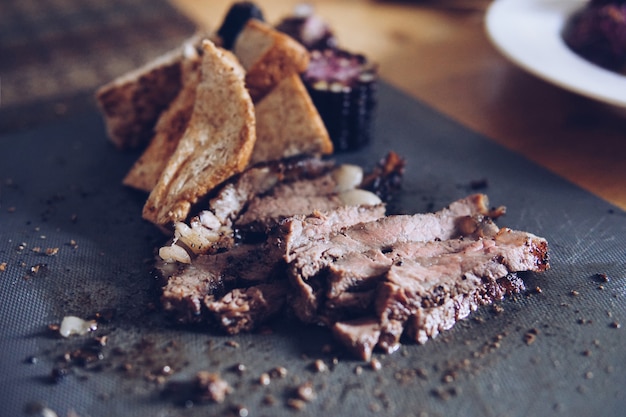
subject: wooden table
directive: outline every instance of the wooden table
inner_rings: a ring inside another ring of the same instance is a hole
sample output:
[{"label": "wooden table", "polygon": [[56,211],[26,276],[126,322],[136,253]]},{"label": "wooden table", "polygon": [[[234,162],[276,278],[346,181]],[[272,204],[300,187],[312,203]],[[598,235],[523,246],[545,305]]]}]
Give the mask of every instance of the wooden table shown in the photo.
[{"label": "wooden table", "polygon": [[[430,0],[398,2],[366,0],[311,0],[318,14],[327,20],[334,29],[342,46],[356,52],[363,52],[379,63],[381,76],[386,81],[475,131],[521,154],[587,190],[626,210],[626,111],[620,113],[604,105],[555,87],[522,71],[502,57],[489,42],[484,29],[484,15],[490,0]],[[214,28],[220,23],[232,0],[215,0],[200,2],[192,0],[171,0],[173,4],[201,26]],[[269,22],[274,23],[287,14],[300,2],[292,0],[257,0]]]}]

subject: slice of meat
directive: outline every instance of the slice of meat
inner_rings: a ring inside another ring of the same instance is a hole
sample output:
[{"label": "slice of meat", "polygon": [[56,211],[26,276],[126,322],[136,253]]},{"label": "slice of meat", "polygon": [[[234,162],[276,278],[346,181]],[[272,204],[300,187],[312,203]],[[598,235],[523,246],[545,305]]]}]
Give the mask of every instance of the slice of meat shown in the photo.
[{"label": "slice of meat", "polygon": [[205,297],[204,303],[209,311],[213,314],[218,325],[227,333],[234,334],[244,331],[251,331],[281,311],[285,303],[288,288],[288,284],[285,280],[276,282],[256,285],[249,287],[233,289],[218,300],[211,296]]},{"label": "slice of meat", "polygon": [[341,322],[336,322],[331,328],[334,336],[352,353],[357,357],[363,360],[369,360],[374,348],[378,342],[380,335],[380,324],[376,318],[369,318],[365,317],[349,321]]},{"label": "slice of meat", "polygon": [[[505,228],[499,229],[491,220],[481,214],[482,210],[468,208],[467,203],[481,201],[476,196],[455,203],[434,215],[390,216],[341,230],[323,239],[309,240],[294,250],[288,269],[294,291],[290,300],[293,310],[301,320],[334,326],[337,321],[345,322],[368,313],[373,307],[378,325],[379,339],[376,346],[383,351],[392,352],[399,346],[400,338],[407,330],[415,340],[421,343],[448,328],[480,306],[501,299],[505,294],[521,291],[523,283],[510,277],[517,271],[541,272],[548,268],[547,241],[532,234]],[[347,347],[353,351],[359,344],[358,340],[347,341]],[[358,347],[358,353],[370,351],[365,347]],[[348,332],[342,332],[342,340],[346,340]]]},{"label": "slice of meat", "polygon": [[287,252],[285,258],[289,264],[290,278],[294,287],[294,304],[298,305],[295,311],[299,318],[305,321],[319,321],[317,311],[320,305],[320,299],[315,293],[324,290],[325,285],[314,282],[319,280],[319,274],[330,265],[340,259],[347,258],[349,254],[366,253],[371,250],[385,252],[393,245],[405,242],[424,242],[438,240],[446,240],[463,235],[463,230],[459,230],[458,224],[465,224],[468,217],[489,213],[487,196],[481,194],[477,194],[455,202],[436,213],[387,216],[369,222],[359,223],[349,227],[339,229],[321,239],[316,239],[315,234],[303,237],[302,232],[310,229],[297,224],[298,220],[294,219],[291,223],[291,231],[283,229],[285,233],[283,244]]},{"label": "slice of meat", "polygon": [[[448,329],[457,321],[465,317],[480,306],[501,299],[506,293],[494,291],[498,290],[497,281],[505,278],[518,271],[528,271],[541,272],[547,268],[547,248],[545,240],[524,232],[518,232],[503,228],[493,239],[482,238],[475,240],[466,239],[447,242],[429,242],[426,246],[441,246],[442,252],[438,254],[431,253],[427,256],[399,257],[395,259],[377,293],[376,304],[376,311],[381,320],[383,334],[394,334],[386,337],[382,350],[394,349],[399,342],[399,335],[392,331],[386,332],[386,323],[406,322],[411,316],[422,317],[430,317],[430,323],[423,332],[418,326],[413,326],[417,341],[423,344],[425,335],[434,336],[440,331]],[[431,317],[442,318],[442,322],[438,324]],[[413,254],[422,254],[419,247]],[[434,308],[435,316],[427,312]]]},{"label": "slice of meat", "polygon": [[293,158],[261,164],[250,168],[240,175],[231,180],[218,191],[216,196],[210,200],[209,208],[223,224],[232,223],[244,210],[250,201],[257,196],[267,193],[278,184],[291,181],[312,179],[326,174],[335,167],[335,163],[331,161],[326,161],[319,158]]},{"label": "slice of meat", "polygon": [[268,281],[280,273],[281,259],[266,245],[239,245],[226,252],[197,256],[191,264],[186,265],[157,261],[156,268],[165,281],[162,291],[161,300],[164,310],[170,312],[179,322],[212,322],[211,318],[204,307],[206,297],[218,299],[228,292],[238,287],[246,287]]},{"label": "slice of meat", "polygon": [[[481,306],[488,305],[505,297],[524,291],[525,286],[522,280],[514,274],[510,274],[495,281],[483,282],[483,285],[477,286],[466,293],[458,294],[447,299],[437,306],[416,309],[405,324],[407,336],[418,343],[423,344],[429,339],[435,337],[440,333],[451,328],[456,322],[466,317]],[[391,342],[387,341],[387,345],[397,341],[394,337]],[[391,334],[386,338],[391,340]]]},{"label": "slice of meat", "polygon": [[[192,218],[188,224],[181,222],[175,223],[175,237],[189,249],[193,254],[210,253],[229,248],[237,241],[242,242],[261,241],[284,220],[293,216],[309,214],[313,212],[332,213],[346,206],[363,206],[382,205],[380,200],[374,193],[354,188],[360,184],[363,174],[361,167],[346,165],[339,165],[316,158],[301,158],[256,166],[247,170],[235,179],[227,182],[208,203],[209,207]],[[167,253],[179,248],[167,247],[162,252]],[[360,220],[364,221],[372,219],[368,217]]]}]

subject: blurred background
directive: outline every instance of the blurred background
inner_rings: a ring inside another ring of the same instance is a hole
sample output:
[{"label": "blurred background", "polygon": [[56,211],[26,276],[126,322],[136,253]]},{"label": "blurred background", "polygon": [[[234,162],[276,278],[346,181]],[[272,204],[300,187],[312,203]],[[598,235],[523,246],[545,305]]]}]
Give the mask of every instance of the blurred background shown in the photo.
[{"label": "blurred background", "polygon": [[[36,123],[57,119],[82,110],[90,101],[93,91],[102,84],[143,64],[176,46],[199,27],[213,28],[218,25],[231,4],[231,0],[113,0],[105,2],[88,2],[77,0],[25,0],[0,2],[0,75],[1,91],[0,133],[32,126]],[[384,78],[404,80],[408,87],[418,88],[433,81],[427,73],[453,70],[454,62],[480,62],[471,49],[449,42],[450,37],[466,37],[477,36],[467,30],[469,18],[471,27],[479,24],[489,0],[429,0],[401,1],[335,0],[309,2],[331,24],[345,48],[366,53],[381,64],[381,73]],[[258,2],[271,23],[292,12],[298,1],[274,0]],[[448,26],[451,22],[455,28],[451,31]]]},{"label": "blurred background", "polygon": [[[493,0],[419,0],[407,1],[361,0],[315,0],[307,2],[333,27],[341,46],[354,52],[362,52],[379,64],[379,72],[383,80],[472,130],[489,138],[608,200],[626,209],[626,172],[625,117],[599,103],[540,80],[509,62],[492,45],[484,31],[485,12]],[[0,135],[94,110],[93,93],[97,87],[143,64],[178,45],[199,27],[211,29],[218,27],[233,0],[112,0],[104,2],[73,0],[0,1]],[[256,3],[262,8],[268,21],[273,24],[292,11],[299,1],[289,0],[260,0]]]}]

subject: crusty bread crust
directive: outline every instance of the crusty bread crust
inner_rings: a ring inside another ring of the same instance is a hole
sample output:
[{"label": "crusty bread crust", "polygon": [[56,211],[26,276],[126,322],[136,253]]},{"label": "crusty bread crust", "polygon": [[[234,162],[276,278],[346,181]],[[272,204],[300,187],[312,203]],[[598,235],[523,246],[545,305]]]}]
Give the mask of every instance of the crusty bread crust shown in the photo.
[{"label": "crusty bread crust", "polygon": [[109,138],[115,146],[121,149],[126,149],[140,147],[149,141],[153,134],[153,127],[159,115],[176,96],[181,87],[181,68],[182,50],[177,49],[153,61],[134,71],[114,80],[98,89],[96,93],[96,101],[103,115]]},{"label": "crusty bread crust", "polygon": [[246,85],[254,102],[258,101],[278,84],[281,80],[290,75],[302,73],[307,67],[309,63],[309,54],[305,47],[287,35],[276,30],[267,24],[255,19],[250,19],[238,37],[234,46],[233,51],[240,61],[246,71]]},{"label": "crusty bread crust", "polygon": [[153,129],[161,113],[179,93],[183,83],[181,78],[182,64],[186,51],[191,47],[197,47],[206,34],[202,32],[198,32],[184,42],[178,47],[138,68],[115,79],[101,87],[95,93],[96,101],[102,113],[109,138],[114,145],[121,149],[130,149],[145,146],[154,135]]},{"label": "crusty bread crust", "polygon": [[303,83],[298,74],[292,74],[283,80],[255,106],[256,124],[256,134],[257,138],[250,163],[269,161],[302,154],[316,155],[323,154],[329,154],[333,152],[333,145],[324,124]]},{"label": "crusty bread crust", "polygon": [[231,176],[242,171],[248,164],[255,142],[255,119],[253,103],[244,83],[245,71],[232,55],[217,47],[208,39],[202,42],[203,57],[202,62],[202,76],[196,91],[196,101],[189,124],[175,151],[161,175],[158,182],[150,194],[143,210],[143,217],[157,225],[166,226],[176,221],[184,220],[188,215],[192,205],[216,186]]},{"label": "crusty bread crust", "polygon": [[147,147],[123,180],[123,184],[149,193],[156,185],[160,176],[179,143],[190,121],[196,97],[196,89],[201,77],[200,65],[202,60],[200,55],[193,49],[182,61],[182,72],[183,86],[179,93],[159,118],[154,129],[155,134]]}]

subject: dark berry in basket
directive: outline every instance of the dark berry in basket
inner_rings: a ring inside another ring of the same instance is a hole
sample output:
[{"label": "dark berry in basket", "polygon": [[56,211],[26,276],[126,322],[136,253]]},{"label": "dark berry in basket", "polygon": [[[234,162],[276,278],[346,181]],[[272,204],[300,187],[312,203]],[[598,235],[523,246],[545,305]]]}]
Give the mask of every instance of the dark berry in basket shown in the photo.
[{"label": "dark berry in basket", "polygon": [[564,30],[563,37],[567,45],[575,52],[584,58],[604,68],[619,72],[626,73],[626,0],[593,0],[571,17]]},{"label": "dark berry in basket", "polygon": [[249,19],[255,19],[264,21],[264,17],[262,11],[255,3],[244,1],[234,3],[227,13],[220,27],[217,32],[217,34],[222,40],[222,46],[227,49],[232,49],[237,38]]},{"label": "dark berry in basket", "polygon": [[377,67],[368,61],[365,56],[337,49],[311,50],[311,58],[309,66],[302,77],[307,89],[323,120],[334,145],[336,151],[356,150],[369,143],[370,139],[374,112],[376,106],[377,74]]},{"label": "dark berry in basket", "polygon": [[286,17],[275,26],[276,29],[292,37],[310,50],[318,49],[337,48],[337,41],[329,25],[320,17],[314,14],[314,10],[312,6],[307,4],[303,4],[296,7],[292,16]]}]

